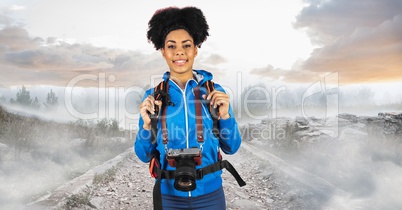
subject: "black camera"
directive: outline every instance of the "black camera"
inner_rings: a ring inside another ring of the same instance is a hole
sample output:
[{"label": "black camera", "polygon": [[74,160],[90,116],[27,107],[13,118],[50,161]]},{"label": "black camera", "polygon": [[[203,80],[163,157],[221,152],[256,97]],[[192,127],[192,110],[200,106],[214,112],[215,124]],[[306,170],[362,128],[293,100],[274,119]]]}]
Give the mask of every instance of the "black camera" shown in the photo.
[{"label": "black camera", "polygon": [[176,167],[174,187],[178,190],[183,191],[193,191],[196,187],[196,176],[197,178],[196,166],[201,165],[202,161],[201,151],[197,148],[188,148],[186,149],[169,149],[166,157],[170,166]]}]

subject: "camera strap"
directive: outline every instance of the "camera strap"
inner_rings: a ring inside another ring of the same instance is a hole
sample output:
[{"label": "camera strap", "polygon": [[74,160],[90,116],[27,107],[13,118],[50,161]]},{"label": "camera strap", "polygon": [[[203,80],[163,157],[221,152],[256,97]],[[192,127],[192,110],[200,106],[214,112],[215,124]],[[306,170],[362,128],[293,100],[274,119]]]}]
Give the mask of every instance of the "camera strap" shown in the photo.
[{"label": "camera strap", "polygon": [[[229,161],[221,159],[217,162],[196,170],[196,178],[197,180],[201,180],[205,175],[224,169],[228,170],[234,177],[238,183],[240,187],[246,185],[245,181],[242,179],[236,170],[233,166]],[[158,180],[161,179],[175,179],[175,175],[176,171],[174,170],[164,170],[160,168],[160,164],[159,160],[154,160],[158,162],[157,163],[150,165],[153,176],[153,177],[157,179],[155,186],[158,184]]]},{"label": "camera strap", "polygon": [[[156,166],[158,165],[160,166],[159,160],[157,160],[159,164],[152,164],[153,169],[152,170],[154,175],[156,175],[156,181],[153,190],[153,198],[154,210],[161,210],[163,209],[162,205],[161,182],[162,179],[175,179],[175,170],[164,170]],[[205,175],[221,170],[225,168],[226,169],[233,175],[240,187],[244,186],[247,184],[245,182],[240,176],[236,170],[229,161],[225,160],[219,160],[219,161],[213,164],[207,166],[203,168],[197,170],[197,180],[198,180],[202,179]]]}]

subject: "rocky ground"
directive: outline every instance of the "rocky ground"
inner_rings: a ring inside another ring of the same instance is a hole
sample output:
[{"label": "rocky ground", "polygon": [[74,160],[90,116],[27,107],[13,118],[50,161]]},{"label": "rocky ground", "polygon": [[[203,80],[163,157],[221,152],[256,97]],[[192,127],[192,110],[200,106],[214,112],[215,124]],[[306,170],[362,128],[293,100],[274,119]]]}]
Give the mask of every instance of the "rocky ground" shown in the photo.
[{"label": "rocky ground", "polygon": [[[247,184],[243,187],[239,187],[236,181],[229,172],[224,171],[223,175],[225,195],[228,209],[363,209],[374,209],[378,208],[397,209],[402,205],[392,194],[402,193],[394,184],[402,182],[397,180],[398,174],[402,174],[401,165],[402,158],[399,152],[401,148],[400,135],[402,131],[402,114],[386,113],[375,117],[359,117],[347,114],[342,114],[334,121],[328,120],[324,122],[314,119],[315,123],[300,119],[291,120],[287,119],[276,119],[274,125],[272,121],[263,121],[259,124],[247,125],[247,129],[241,127],[242,131],[251,132],[256,129],[262,132],[254,132],[261,136],[245,135],[243,145],[235,155],[223,157],[232,163]],[[135,155],[133,151],[129,150],[111,167],[107,170],[103,170],[103,175],[98,177],[97,183],[93,180],[85,182],[86,188],[82,188],[73,192],[64,191],[63,198],[58,200],[58,204],[50,209],[152,209],[152,198],[153,180],[149,175],[147,164],[141,162]],[[392,147],[388,144],[381,148],[376,144],[369,142],[367,137],[375,134],[381,136],[381,143],[388,135],[393,138]],[[386,192],[394,192],[384,200],[382,195]],[[277,133],[273,135],[273,130],[282,131],[286,132],[281,136]],[[334,127],[339,135],[334,137]],[[295,157],[301,158],[299,162],[294,160]],[[306,147],[306,145],[317,145],[313,147]],[[383,173],[371,173],[379,170]],[[46,204],[46,197],[41,204]],[[278,141],[279,137],[283,137],[282,141]],[[367,148],[376,152],[368,152]],[[316,153],[307,153],[314,150]],[[290,154],[295,155],[289,159]],[[321,167],[321,171],[316,170]]]},{"label": "rocky ground", "polygon": [[[253,155],[247,149],[241,148],[234,156],[224,156],[224,158],[230,161],[238,171],[247,184],[246,186],[239,187],[236,181],[229,172],[225,171],[222,176],[224,181],[224,189],[226,197],[227,209],[319,209],[320,203],[315,197],[313,192],[304,185],[274,167],[267,161],[263,161],[258,157]],[[35,204],[43,204],[41,205],[29,205],[27,209],[128,209],[153,209],[152,198],[153,180],[149,175],[147,164],[142,163],[133,153],[129,152],[112,168],[113,172],[107,181],[102,181],[102,184],[86,183],[87,188],[82,188],[74,194],[70,192],[64,192],[65,198],[60,200],[57,205],[45,207],[47,203],[42,201]]]},{"label": "rocky ground", "polygon": [[[314,209],[314,205],[318,206],[320,203],[314,203],[314,199],[311,198],[313,194],[301,186],[282,172],[275,169],[268,163],[260,160],[252,155],[246,149],[240,149],[236,155],[232,156],[224,156],[231,162],[241,175],[248,185],[239,187],[236,181],[229,172],[225,171],[223,175],[224,185],[224,190],[226,195],[227,209]],[[116,165],[114,179],[96,188],[91,190],[91,194],[90,203],[70,209],[153,209],[152,198],[153,180],[149,175],[147,164],[142,163],[133,153],[129,153],[119,164]],[[308,203],[304,198],[310,197]]]}]

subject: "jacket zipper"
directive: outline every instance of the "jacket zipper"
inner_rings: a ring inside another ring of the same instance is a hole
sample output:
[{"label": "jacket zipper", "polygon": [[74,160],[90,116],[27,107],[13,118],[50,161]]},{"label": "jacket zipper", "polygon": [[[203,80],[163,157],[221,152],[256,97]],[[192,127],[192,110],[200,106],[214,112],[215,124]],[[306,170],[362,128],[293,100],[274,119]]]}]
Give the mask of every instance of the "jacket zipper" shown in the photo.
[{"label": "jacket zipper", "polygon": [[[185,129],[186,135],[186,148],[189,148],[188,124],[188,110],[186,96],[186,92],[187,86],[190,80],[186,83],[184,90],[181,89],[173,80],[169,79],[182,93],[184,104],[185,114],[186,130]],[[190,190],[188,193],[188,197],[192,197],[192,194]],[[197,83],[198,85],[197,81],[193,80]]]}]

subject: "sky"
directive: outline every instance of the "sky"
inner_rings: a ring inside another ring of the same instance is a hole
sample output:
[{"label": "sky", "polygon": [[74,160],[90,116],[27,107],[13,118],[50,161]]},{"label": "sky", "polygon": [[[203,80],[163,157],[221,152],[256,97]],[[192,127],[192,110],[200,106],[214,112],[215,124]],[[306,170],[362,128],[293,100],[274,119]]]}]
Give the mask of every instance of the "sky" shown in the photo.
[{"label": "sky", "polygon": [[200,49],[194,65],[194,69],[204,69],[213,73],[215,81],[233,89],[243,88],[247,85],[259,83],[272,84],[311,84],[336,72],[338,85],[351,85],[368,84],[377,89],[386,89],[391,92],[402,88],[402,1],[398,0],[320,0],[246,1],[183,1],[79,0],[0,0],[0,89],[5,90],[19,88],[23,85],[30,87],[51,87],[62,90],[70,87],[115,88],[129,88],[144,87],[148,84],[152,84],[167,70],[167,66],[161,55],[145,37],[149,20],[156,10],[170,6],[196,6],[203,11],[210,27],[210,35]]},{"label": "sky", "polygon": [[398,0],[322,1],[313,0],[301,1],[289,0],[272,2],[250,1],[246,4],[226,1],[159,1],[145,2],[124,0],[112,1],[87,0],[83,1],[39,0],[2,0],[0,4],[0,60],[1,74],[0,85],[7,87],[15,85],[48,85],[65,86],[73,78],[81,74],[95,74],[102,72],[116,76],[115,84],[130,85],[144,82],[144,78],[137,75],[157,74],[166,71],[166,66],[161,56],[146,39],[147,24],[152,15],[157,9],[173,5],[181,7],[192,5],[202,9],[210,26],[210,36],[200,50],[200,55],[194,68],[204,68],[223,77],[239,72],[267,80],[300,83],[337,71],[341,83],[400,82],[402,77],[402,2]]}]

